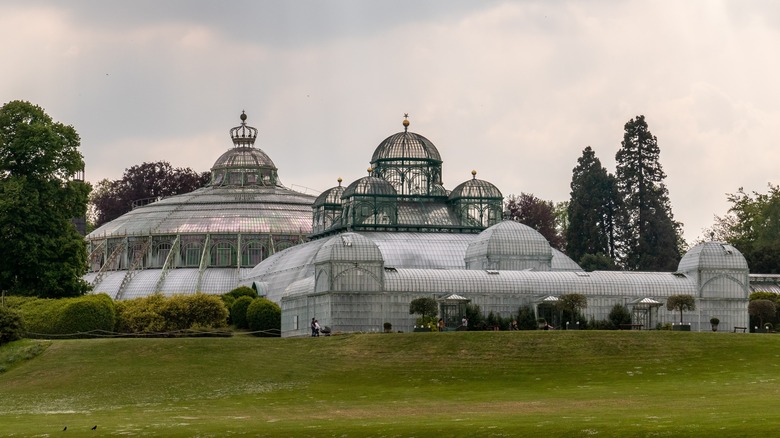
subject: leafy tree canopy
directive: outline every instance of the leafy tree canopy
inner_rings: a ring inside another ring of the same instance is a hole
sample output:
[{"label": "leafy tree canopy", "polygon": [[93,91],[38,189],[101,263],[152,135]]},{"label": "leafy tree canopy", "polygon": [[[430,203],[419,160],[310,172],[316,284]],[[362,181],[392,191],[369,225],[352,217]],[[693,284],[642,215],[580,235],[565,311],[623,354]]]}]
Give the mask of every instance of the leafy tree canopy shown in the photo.
[{"label": "leafy tree canopy", "polygon": [[715,218],[715,223],[711,231],[711,236],[718,240],[728,242],[738,249],[745,257],[751,272],[756,273],[780,273],[780,187],[770,184],[768,193],[746,193],[741,187],[737,193],[726,195],[731,206],[726,215]]},{"label": "leafy tree canopy", "polygon": [[409,311],[410,314],[419,314],[424,319],[427,317],[433,317],[437,315],[438,311],[438,305],[437,301],[433,298],[429,297],[423,297],[414,299],[410,302]]},{"label": "leafy tree canopy", "polygon": [[522,193],[518,196],[510,195],[507,200],[505,207],[505,215],[507,219],[513,220],[524,224],[536,230],[546,238],[552,247],[560,250],[564,250],[565,244],[565,240],[560,230],[564,227],[557,222],[562,216],[556,213],[555,205],[550,201],[544,201],[531,194]]},{"label": "leafy tree canopy", "polygon": [[96,227],[112,220],[131,210],[134,203],[141,203],[161,197],[166,197],[190,192],[207,184],[210,179],[210,172],[198,173],[189,168],[174,168],[166,160],[136,165],[126,169],[121,179],[117,180],[102,179],[97,185],[90,199],[92,211],[91,216]]},{"label": "leafy tree canopy", "polygon": [[680,323],[684,322],[683,321],[683,311],[692,311],[696,309],[695,302],[695,298],[691,295],[683,294],[678,295],[672,295],[668,297],[666,305],[667,310],[672,311],[680,311]]},{"label": "leafy tree canopy", "polygon": [[597,254],[586,254],[581,257],[579,263],[580,267],[587,272],[598,271],[612,271],[618,269],[613,259],[603,254],[599,253]]},{"label": "leafy tree canopy", "polygon": [[89,285],[80,278],[86,273],[86,244],[71,222],[72,218],[85,216],[90,186],[76,178],[84,169],[83,157],[79,151],[80,139],[74,128],[54,121],[40,107],[24,101],[12,101],[0,107],[0,255],[0,287],[16,294],[56,297],[81,295],[89,289]]},{"label": "leafy tree canopy", "polygon": [[748,307],[748,314],[752,317],[759,320],[759,323],[763,328],[764,322],[773,320],[775,318],[777,306],[775,302],[767,299],[757,299],[749,302]]}]

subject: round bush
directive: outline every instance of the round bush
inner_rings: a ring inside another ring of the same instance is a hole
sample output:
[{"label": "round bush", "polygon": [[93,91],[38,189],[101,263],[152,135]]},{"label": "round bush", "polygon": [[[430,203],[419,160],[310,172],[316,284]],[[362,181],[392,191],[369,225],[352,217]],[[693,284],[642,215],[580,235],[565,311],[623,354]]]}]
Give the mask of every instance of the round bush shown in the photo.
[{"label": "round bush", "polygon": [[257,336],[270,337],[276,337],[280,336],[281,322],[281,309],[278,305],[265,298],[256,298],[249,306],[247,310],[247,319],[249,330],[257,332]]},{"label": "round bush", "polygon": [[223,295],[230,296],[237,299],[243,296],[247,296],[253,299],[258,297],[257,292],[252,288],[245,286],[240,286]]},{"label": "round bush", "polygon": [[99,330],[113,332],[116,322],[116,309],[113,301],[107,294],[100,294],[98,295],[89,295],[77,298],[63,300],[63,305],[58,313],[56,322],[53,326],[54,333],[61,334],[71,334],[84,333]]},{"label": "round bush", "polygon": [[246,296],[242,296],[235,300],[230,309],[230,318],[232,323],[236,328],[243,329],[249,328],[247,317],[247,309],[254,300],[253,298]]},{"label": "round bush", "polygon": [[0,307],[0,345],[20,339],[23,337],[25,330],[24,325],[24,321],[20,313],[12,309],[5,307]]}]

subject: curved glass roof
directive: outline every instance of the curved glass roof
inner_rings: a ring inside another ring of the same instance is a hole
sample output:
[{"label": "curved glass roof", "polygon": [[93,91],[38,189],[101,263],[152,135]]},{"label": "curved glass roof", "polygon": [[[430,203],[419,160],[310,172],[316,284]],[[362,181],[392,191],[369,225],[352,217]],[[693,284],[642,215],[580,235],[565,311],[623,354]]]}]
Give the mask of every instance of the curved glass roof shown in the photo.
[{"label": "curved glass roof", "polygon": [[708,241],[697,245],[689,250],[680,261],[678,268],[678,272],[689,272],[699,270],[714,270],[725,269],[748,270],[748,266],[745,258],[736,248],[728,244],[720,242]]},{"label": "curved glass roof", "polygon": [[505,220],[486,229],[479,234],[469,246],[466,253],[466,258],[483,257],[490,257],[504,255],[536,257],[550,260],[552,256],[552,249],[547,241],[539,232],[528,226],[521,223],[509,220]]},{"label": "curved glass roof", "polygon": [[404,131],[392,135],[383,140],[375,150],[370,163],[374,164],[379,161],[389,160],[422,161],[433,161],[441,164],[441,157],[437,149],[433,143],[422,135],[408,131],[409,120],[405,118],[404,123]]},{"label": "curved glass roof", "polygon": [[339,177],[339,185],[331,188],[327,190],[322,193],[316,198],[314,202],[313,207],[329,206],[336,207],[341,206],[341,199],[345,189],[341,184],[342,180]]},{"label": "curved glass roof", "polygon": [[473,178],[460,184],[450,193],[448,199],[450,200],[465,199],[494,199],[503,200],[503,196],[499,189],[494,185],[487,181],[476,179],[476,171],[472,171]]},{"label": "curved glass roof", "polygon": [[382,261],[382,256],[376,244],[367,238],[359,234],[348,232],[342,233],[330,238],[320,249],[315,258],[314,263],[318,263],[330,261],[342,261],[358,263]]},{"label": "curved glass roof", "polygon": [[359,179],[350,184],[342,193],[342,200],[357,195],[370,195],[391,196],[395,196],[397,193],[394,187],[386,180],[372,176],[367,176]]},{"label": "curved glass roof", "polygon": [[629,290],[631,296],[664,297],[676,294],[689,294],[695,296],[698,292],[696,280],[685,276],[678,276],[668,273],[600,271],[588,273],[580,272],[498,271],[472,270],[446,270],[398,269],[394,271],[385,271],[384,282],[386,291],[410,292],[417,291],[428,293],[454,293],[472,296],[476,292],[487,295],[516,294],[561,296],[562,294],[579,293],[589,296],[611,296],[622,297],[627,295]]},{"label": "curved glass roof", "polygon": [[205,187],[189,193],[168,198],[137,208],[102,226],[87,235],[87,240],[130,235],[147,235],[197,233],[242,233],[307,234],[311,232],[311,207],[314,197],[281,187],[271,187],[254,186],[250,187]]}]

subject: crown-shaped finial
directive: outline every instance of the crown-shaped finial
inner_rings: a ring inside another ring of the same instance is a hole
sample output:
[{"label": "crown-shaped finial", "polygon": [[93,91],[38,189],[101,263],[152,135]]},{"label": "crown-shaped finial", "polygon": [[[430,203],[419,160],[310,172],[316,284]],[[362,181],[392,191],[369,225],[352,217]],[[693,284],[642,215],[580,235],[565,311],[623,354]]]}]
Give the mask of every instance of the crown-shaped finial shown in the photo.
[{"label": "crown-shaped finial", "polygon": [[241,125],[230,130],[230,134],[235,147],[252,147],[257,137],[258,131],[257,129],[246,124],[247,116],[243,110],[240,116],[241,121]]}]

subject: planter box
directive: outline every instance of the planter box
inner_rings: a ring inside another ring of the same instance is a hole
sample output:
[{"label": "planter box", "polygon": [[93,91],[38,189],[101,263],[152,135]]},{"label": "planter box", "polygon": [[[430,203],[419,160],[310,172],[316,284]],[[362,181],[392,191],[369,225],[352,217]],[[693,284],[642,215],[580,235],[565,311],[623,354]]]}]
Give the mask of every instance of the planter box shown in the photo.
[{"label": "planter box", "polygon": [[672,331],[685,331],[689,332],[691,331],[691,327],[690,324],[684,324],[680,325],[672,325]]}]

